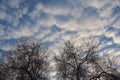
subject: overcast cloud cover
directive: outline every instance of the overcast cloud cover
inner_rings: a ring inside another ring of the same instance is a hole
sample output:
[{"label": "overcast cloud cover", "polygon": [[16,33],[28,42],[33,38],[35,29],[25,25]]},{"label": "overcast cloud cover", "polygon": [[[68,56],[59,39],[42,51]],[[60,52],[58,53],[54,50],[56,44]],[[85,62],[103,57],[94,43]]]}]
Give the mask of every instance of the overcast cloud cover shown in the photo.
[{"label": "overcast cloud cover", "polygon": [[46,44],[46,46],[55,46],[53,47],[48,48],[52,50],[56,46],[63,41],[72,39],[73,38],[78,41],[80,41],[88,38],[89,37],[96,39],[101,42],[101,47],[100,51],[104,51],[104,52],[112,55],[119,56],[120,54],[120,0],[0,0],[0,46],[1,50],[6,50],[17,40],[24,38],[29,38],[38,39],[42,38]]}]

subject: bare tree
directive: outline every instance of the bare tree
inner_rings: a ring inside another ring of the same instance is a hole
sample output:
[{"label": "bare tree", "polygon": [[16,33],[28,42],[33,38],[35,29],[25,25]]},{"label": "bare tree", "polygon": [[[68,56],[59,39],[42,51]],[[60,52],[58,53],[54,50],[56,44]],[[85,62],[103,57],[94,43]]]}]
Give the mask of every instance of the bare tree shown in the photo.
[{"label": "bare tree", "polygon": [[[117,63],[113,60],[100,57],[98,54],[99,44],[93,43],[95,42],[86,43],[83,45],[75,46],[75,44],[70,41],[65,42],[65,43],[59,56],[55,56],[54,61],[55,59],[57,70],[57,80],[120,80],[120,74],[117,68],[114,67]],[[0,80],[48,80],[49,78],[49,72],[51,69],[48,63],[48,57],[47,50],[43,45],[42,43],[27,41],[21,41],[14,46],[14,50],[12,50],[5,56],[4,60],[0,60]]]},{"label": "bare tree", "polygon": [[[23,41],[19,42],[19,43],[15,45],[15,49],[13,51],[9,51],[11,52],[6,56],[4,62],[3,61],[4,65],[4,67],[3,68],[8,71],[4,71],[7,72],[8,76],[7,75],[6,79],[3,79],[4,80],[48,80],[48,71],[47,71],[49,67],[47,60],[48,55],[47,55],[46,51],[47,51],[46,49],[42,47],[42,43],[34,42],[26,41]],[[2,76],[3,77],[5,76],[2,74],[0,77]],[[1,78],[0,80],[3,80]]]},{"label": "bare tree", "polygon": [[100,73],[95,75],[91,78],[90,79],[90,80],[94,80],[98,79],[103,80],[120,80],[120,74],[117,68],[113,67],[117,64],[113,59],[109,60],[111,59],[108,59],[104,62],[105,63],[101,65],[103,66],[99,66],[101,69],[102,70],[98,72]]},{"label": "bare tree", "polygon": [[[71,41],[67,41],[64,45],[64,46],[59,56],[55,56],[55,60],[57,65],[56,65],[58,70],[57,75],[60,80],[99,80],[97,79],[102,80],[119,80],[120,78],[118,75],[119,75],[119,72],[114,70],[113,69],[111,65],[112,65],[112,61],[110,59],[107,63],[107,60],[106,63],[103,62],[103,59],[100,58],[97,52],[98,52],[98,50],[99,44],[97,44],[93,42],[89,43],[85,43],[84,45],[78,46],[76,47]],[[107,70],[108,68],[109,66],[109,70]],[[105,63],[107,65],[104,65]],[[103,65],[101,65],[102,63]],[[110,67],[109,65],[110,63]]]}]

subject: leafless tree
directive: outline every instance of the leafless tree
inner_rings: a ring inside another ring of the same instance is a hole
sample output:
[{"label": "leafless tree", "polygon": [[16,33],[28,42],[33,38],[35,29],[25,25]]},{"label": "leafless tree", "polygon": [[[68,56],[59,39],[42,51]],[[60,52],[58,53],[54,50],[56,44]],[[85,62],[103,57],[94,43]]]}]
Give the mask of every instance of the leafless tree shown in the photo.
[{"label": "leafless tree", "polygon": [[98,80],[96,79],[105,80],[120,80],[120,73],[117,68],[113,67],[116,65],[114,64],[117,64],[113,59],[109,60],[111,59],[107,59],[104,63],[105,64],[103,64],[100,66],[99,66],[101,69],[101,71],[99,71],[99,74],[97,74],[90,78],[90,80]]},{"label": "leafless tree", "polygon": [[[98,52],[98,50],[99,44],[97,44],[93,42],[89,43],[85,43],[84,45],[78,46],[76,47],[71,41],[67,41],[64,45],[64,46],[59,56],[55,56],[55,60],[57,65],[56,65],[58,70],[57,75],[59,80],[119,80],[120,78],[118,75],[119,75],[119,72],[114,70],[113,69],[111,65],[112,65],[112,61],[110,59],[108,62],[104,63],[103,59],[100,58],[97,52]],[[107,65],[104,65],[105,63]],[[110,68],[109,69],[109,70],[106,69]],[[101,65],[102,63],[103,65]],[[109,65],[110,63],[110,67]]]},{"label": "leafless tree", "polygon": [[[14,48],[16,48],[12,51],[9,51],[11,52],[7,55],[2,63],[4,64],[1,65],[1,69],[5,71],[2,71],[0,70],[2,73],[0,73],[0,78],[6,78],[4,79],[0,79],[1,80],[48,80],[48,71],[47,71],[49,67],[47,60],[47,56],[48,57],[46,50],[47,51],[44,47],[43,49],[42,43],[27,41],[20,41],[20,42],[16,44]],[[4,77],[6,74],[7,72],[8,76]],[[2,67],[3,65],[3,69]]]},{"label": "leafless tree", "polygon": [[[99,44],[93,42],[87,43],[80,45],[76,46],[75,44],[70,41],[66,41],[64,45],[58,56],[55,56],[54,61],[55,59],[57,70],[56,74],[57,80],[120,80],[120,73],[117,68],[114,67],[117,63],[113,60],[100,57],[98,53],[99,49]],[[13,50],[9,51],[9,54],[6,55],[3,60],[0,60],[0,80],[49,80],[49,72],[51,68],[50,67],[47,60],[48,60],[48,55],[47,50],[43,45],[42,43],[27,41],[21,41],[15,45]]]}]

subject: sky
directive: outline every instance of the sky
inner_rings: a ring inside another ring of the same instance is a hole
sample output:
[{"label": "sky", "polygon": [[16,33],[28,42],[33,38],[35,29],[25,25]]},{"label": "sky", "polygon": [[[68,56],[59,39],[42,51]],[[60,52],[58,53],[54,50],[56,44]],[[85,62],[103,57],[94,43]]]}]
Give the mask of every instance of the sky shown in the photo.
[{"label": "sky", "polygon": [[91,39],[96,40],[101,43],[100,46],[99,51],[100,55],[105,56],[109,56],[114,58],[120,60],[120,0],[0,0],[0,57],[1,56],[5,55],[1,53],[8,50],[15,44],[17,40],[25,39],[29,39],[38,40],[42,39],[43,43],[48,47],[49,51],[57,53],[59,51],[61,43],[68,40],[72,40],[78,44],[85,41],[89,41]]},{"label": "sky", "polygon": [[58,49],[58,45],[63,42],[67,40],[71,40],[73,39],[77,42],[86,41],[91,38],[96,39],[101,43],[100,47],[100,52],[104,52],[105,53],[110,54],[113,56],[120,56],[119,52],[120,48],[120,0],[0,0],[0,49],[1,51],[5,51],[9,49],[17,40],[26,39],[35,39],[37,40],[42,39],[46,46],[48,46],[50,51],[56,50]]}]

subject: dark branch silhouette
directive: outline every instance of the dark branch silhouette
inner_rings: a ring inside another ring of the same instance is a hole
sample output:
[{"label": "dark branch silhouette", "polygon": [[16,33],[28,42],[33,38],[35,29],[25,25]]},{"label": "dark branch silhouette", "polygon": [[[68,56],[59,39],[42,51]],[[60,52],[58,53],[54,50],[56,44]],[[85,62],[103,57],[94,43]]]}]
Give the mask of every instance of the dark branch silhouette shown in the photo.
[{"label": "dark branch silhouette", "polygon": [[[99,45],[100,44],[88,43],[84,44],[84,47],[83,45],[79,46],[76,47],[71,41],[67,41],[64,45],[63,49],[62,50],[62,51],[59,56],[55,56],[55,60],[57,64],[56,66],[57,66],[58,71],[56,77],[57,75],[60,80],[120,80],[119,72],[114,70],[113,69],[112,64],[112,60],[109,60],[104,63],[103,59],[99,57],[98,53],[97,53]],[[110,68],[109,69],[109,70],[106,69]],[[101,65],[102,64],[104,65]]]},{"label": "dark branch silhouette", "polygon": [[[6,79],[0,79],[3,80],[48,80],[48,71],[47,71],[49,67],[47,60],[48,54],[47,56],[46,50],[47,49],[43,48],[41,43],[39,44],[38,42],[22,41],[23,42],[19,42],[16,46],[15,44],[15,49],[8,54],[5,58],[4,65],[3,69],[8,70],[6,71],[5,72],[7,72],[8,76],[6,76]],[[7,74],[5,73],[4,73],[0,76],[5,77],[3,76]],[[3,72],[4,72],[4,71],[1,71]]]}]

